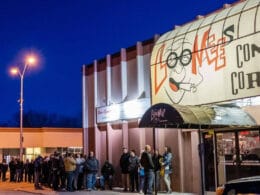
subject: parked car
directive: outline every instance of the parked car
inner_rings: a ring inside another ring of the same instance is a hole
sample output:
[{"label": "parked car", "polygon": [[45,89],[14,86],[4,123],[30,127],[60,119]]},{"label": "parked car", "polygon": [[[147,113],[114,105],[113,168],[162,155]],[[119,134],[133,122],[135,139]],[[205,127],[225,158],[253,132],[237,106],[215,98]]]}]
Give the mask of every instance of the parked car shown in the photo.
[{"label": "parked car", "polygon": [[229,195],[244,194],[248,194],[252,195],[256,194],[260,194],[260,176],[256,176],[252,177],[249,177],[232,180],[228,182],[222,186],[218,188],[217,187],[216,194],[219,195]]}]

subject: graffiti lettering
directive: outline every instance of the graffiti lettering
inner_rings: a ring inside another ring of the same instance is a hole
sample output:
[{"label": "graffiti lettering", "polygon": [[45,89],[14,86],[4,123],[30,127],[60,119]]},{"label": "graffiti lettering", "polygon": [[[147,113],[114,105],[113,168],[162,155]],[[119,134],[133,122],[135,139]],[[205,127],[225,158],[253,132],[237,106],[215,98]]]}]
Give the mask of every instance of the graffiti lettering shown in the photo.
[{"label": "graffiti lettering", "polygon": [[166,116],[165,115],[166,110],[164,109],[157,109],[159,110],[155,109],[157,110],[151,110],[151,121],[159,121]]},{"label": "graffiti lettering", "polygon": [[236,48],[237,62],[237,66],[238,68],[242,68],[244,64],[244,62],[246,62],[250,61],[250,59],[255,57],[256,55],[256,53],[260,53],[260,47],[256,46],[258,45],[252,44],[251,45],[247,43],[248,44],[241,45],[237,45]]},{"label": "graffiti lettering", "polygon": [[231,75],[231,79],[232,93],[233,95],[237,95],[239,92],[239,90],[248,89],[257,88],[255,87],[260,87],[260,72],[255,72],[246,74],[242,71],[238,72],[232,72]]},{"label": "graffiti lettering", "polygon": [[234,32],[234,25],[230,25],[232,26],[227,27],[223,32],[224,35],[230,39],[226,41],[229,43],[232,42],[234,38],[233,36]]},{"label": "graffiti lettering", "polygon": [[[166,80],[167,76],[167,65],[166,63],[162,63],[162,59],[165,46],[164,43],[159,49],[157,55],[156,53],[155,68],[154,74],[155,80],[155,94],[157,94],[164,81]],[[159,78],[159,75],[163,75],[163,77],[161,78]],[[159,66],[158,68],[158,64],[160,64]]]}]

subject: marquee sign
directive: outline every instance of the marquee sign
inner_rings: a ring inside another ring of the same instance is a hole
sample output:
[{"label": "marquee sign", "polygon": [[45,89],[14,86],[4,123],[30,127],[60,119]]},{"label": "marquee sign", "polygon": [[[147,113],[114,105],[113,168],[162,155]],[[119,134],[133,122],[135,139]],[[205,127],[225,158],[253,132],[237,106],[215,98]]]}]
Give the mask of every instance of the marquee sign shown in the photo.
[{"label": "marquee sign", "polygon": [[229,8],[187,24],[174,30],[162,35],[155,45],[152,53],[151,62],[152,102],[154,104],[162,102],[170,104],[194,105],[211,103],[260,95],[260,12],[259,8],[260,0],[247,0]]},{"label": "marquee sign", "polygon": [[101,107],[97,108],[97,123],[113,122],[114,121],[132,119],[141,118],[144,113],[150,106],[150,99],[148,98],[142,98],[144,99],[139,99],[125,102],[120,104],[113,104],[109,106]]}]

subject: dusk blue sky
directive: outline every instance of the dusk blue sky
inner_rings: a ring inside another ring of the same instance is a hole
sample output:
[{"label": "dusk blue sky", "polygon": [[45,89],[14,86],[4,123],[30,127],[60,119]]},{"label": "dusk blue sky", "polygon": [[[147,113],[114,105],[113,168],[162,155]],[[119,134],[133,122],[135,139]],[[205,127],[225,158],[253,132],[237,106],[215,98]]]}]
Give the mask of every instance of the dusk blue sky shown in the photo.
[{"label": "dusk blue sky", "polygon": [[236,1],[232,0],[187,0],[183,1],[169,0],[1,0],[0,6],[0,124],[10,121],[15,113],[19,111],[19,104],[17,101],[20,97],[20,82],[19,77],[15,78],[8,75],[8,70],[11,65],[21,64],[23,59],[21,57],[26,51],[31,52],[37,52],[40,57],[40,65],[34,68],[30,68],[26,73],[24,81],[24,111],[33,110],[39,112],[54,113],[69,116],[80,116],[82,105],[82,81],[81,68],[83,64],[91,64],[93,60],[102,58],[109,54],[120,51],[120,48],[126,48],[136,44],[137,41],[143,41],[151,38],[156,34],[162,34],[170,30],[176,25],[181,25],[195,19],[197,15],[203,15],[208,14],[222,7],[224,3],[232,3]]}]

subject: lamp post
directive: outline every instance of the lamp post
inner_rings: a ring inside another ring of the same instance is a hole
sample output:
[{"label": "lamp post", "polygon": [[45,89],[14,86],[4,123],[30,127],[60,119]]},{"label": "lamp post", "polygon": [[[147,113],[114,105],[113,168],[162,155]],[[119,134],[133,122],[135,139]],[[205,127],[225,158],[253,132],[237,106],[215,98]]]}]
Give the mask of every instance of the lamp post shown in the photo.
[{"label": "lamp post", "polygon": [[19,157],[21,161],[23,157],[23,144],[24,140],[23,133],[23,100],[24,102],[23,96],[23,92],[24,76],[26,71],[28,67],[28,66],[33,65],[36,61],[37,60],[33,57],[28,57],[26,60],[25,65],[24,63],[23,69],[20,70],[18,67],[12,67],[10,71],[12,75],[19,75],[20,77],[20,97],[19,101],[20,105],[20,137],[19,142],[20,140],[20,144],[19,146],[20,150]]}]

